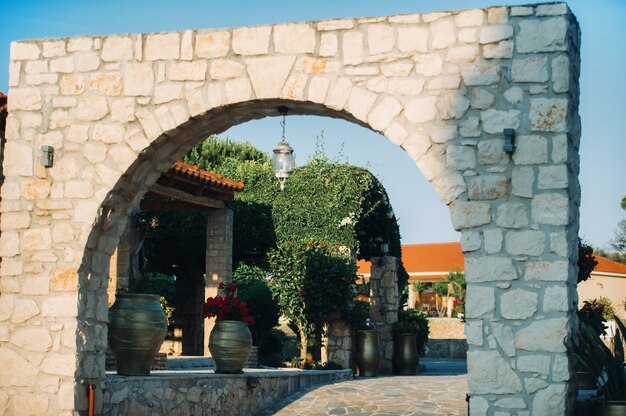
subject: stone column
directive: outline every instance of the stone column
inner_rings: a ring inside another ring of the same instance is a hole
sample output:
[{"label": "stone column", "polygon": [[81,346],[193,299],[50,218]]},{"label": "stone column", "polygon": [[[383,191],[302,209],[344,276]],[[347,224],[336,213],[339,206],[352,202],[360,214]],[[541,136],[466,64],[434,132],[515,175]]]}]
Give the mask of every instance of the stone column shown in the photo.
[{"label": "stone column", "polygon": [[[220,282],[229,283],[232,279],[232,268],[233,214],[231,210],[227,208],[222,208],[209,211],[207,217],[206,263],[206,276],[205,283],[204,298],[215,296]],[[213,318],[210,320],[204,320],[204,354],[208,355],[208,339],[214,324]]]},{"label": "stone column", "polygon": [[392,326],[398,319],[399,296],[397,282],[398,259],[390,256],[384,257],[373,257],[371,260],[372,265],[371,269],[370,288],[370,316],[372,326],[379,331],[379,336],[381,352],[381,360],[379,371],[382,374],[392,374],[393,345]]},{"label": "stone column", "polygon": [[353,343],[354,335],[352,329],[348,323],[339,316],[334,316],[329,318],[328,322],[325,326],[326,335],[323,340],[323,345],[321,351],[321,362],[327,362],[331,361],[340,365],[344,368],[355,368],[355,364],[353,350]]}]

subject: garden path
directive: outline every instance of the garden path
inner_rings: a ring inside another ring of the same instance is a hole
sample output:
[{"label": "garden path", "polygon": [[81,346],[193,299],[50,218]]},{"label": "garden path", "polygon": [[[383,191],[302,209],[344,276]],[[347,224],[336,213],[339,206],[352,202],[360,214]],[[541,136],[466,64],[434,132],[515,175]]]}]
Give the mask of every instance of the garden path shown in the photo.
[{"label": "garden path", "polygon": [[423,359],[422,364],[426,365],[426,371],[416,376],[390,376],[371,378],[358,378],[348,381],[310,388],[293,394],[271,408],[260,413],[260,415],[301,416],[317,415],[384,416],[400,415],[415,416],[448,415],[467,415],[467,405],[465,398],[467,391],[466,360],[445,360]]}]

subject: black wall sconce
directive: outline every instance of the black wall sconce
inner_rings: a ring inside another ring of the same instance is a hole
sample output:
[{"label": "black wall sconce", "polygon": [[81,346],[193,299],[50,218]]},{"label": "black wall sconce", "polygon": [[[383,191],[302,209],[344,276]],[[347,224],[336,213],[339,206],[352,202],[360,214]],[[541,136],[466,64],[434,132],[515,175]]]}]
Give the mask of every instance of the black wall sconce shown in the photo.
[{"label": "black wall sconce", "polygon": [[41,164],[45,167],[52,167],[53,163],[54,155],[54,149],[52,146],[46,145],[42,145],[41,148],[42,155],[41,156]]},{"label": "black wall sconce", "polygon": [[515,129],[506,128],[503,130],[504,136],[504,140],[503,151],[507,154],[511,155],[514,153],[515,149]]}]

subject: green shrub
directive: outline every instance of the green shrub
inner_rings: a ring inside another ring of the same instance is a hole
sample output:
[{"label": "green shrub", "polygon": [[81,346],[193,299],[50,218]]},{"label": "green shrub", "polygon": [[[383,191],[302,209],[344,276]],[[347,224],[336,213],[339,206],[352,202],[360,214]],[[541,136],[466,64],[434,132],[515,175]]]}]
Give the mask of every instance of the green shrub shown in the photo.
[{"label": "green shrub", "polygon": [[254,344],[259,346],[263,339],[274,327],[278,325],[278,319],[280,315],[280,310],[277,303],[273,298],[266,277],[267,273],[259,267],[242,264],[234,271],[233,280],[238,286],[238,290],[237,297],[248,304],[250,315],[257,322],[250,329],[252,333]]},{"label": "green shrub", "polygon": [[284,347],[287,342],[288,336],[280,330],[275,328],[268,331],[262,339],[259,345],[259,364],[262,365],[272,367],[279,367],[283,366],[284,357],[283,352]]}]

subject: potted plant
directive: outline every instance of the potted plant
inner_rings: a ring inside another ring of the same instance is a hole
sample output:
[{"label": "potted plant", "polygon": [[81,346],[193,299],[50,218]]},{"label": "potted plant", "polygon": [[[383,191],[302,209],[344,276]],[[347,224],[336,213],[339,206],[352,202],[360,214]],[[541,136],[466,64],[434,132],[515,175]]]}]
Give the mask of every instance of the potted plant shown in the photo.
[{"label": "potted plant", "polygon": [[[597,338],[607,335],[606,331],[607,327],[605,324],[606,321],[604,315],[604,305],[595,300],[589,301],[586,300],[578,311],[581,335],[584,330],[583,325],[591,329]],[[579,388],[584,389],[595,389],[597,377],[595,377],[593,373],[584,361],[578,360],[577,377]]]},{"label": "potted plant", "polygon": [[584,363],[597,381],[600,415],[607,416],[622,415],[626,414],[626,370],[624,366],[624,353],[623,344],[625,340],[626,328],[617,316],[613,316],[616,322],[617,327],[614,339],[614,353],[609,349],[592,326],[588,322],[582,321],[580,327],[580,337],[578,346],[574,350],[576,356],[580,362]]},{"label": "potted plant", "polygon": [[216,317],[215,325],[210,335],[208,346],[216,365],[215,373],[241,374],[252,345],[252,337],[247,325],[254,325],[255,321],[250,317],[248,305],[236,297],[237,286],[235,282],[227,285],[220,283],[218,288],[226,294],[207,298],[204,307],[204,318]]},{"label": "potted plant", "polygon": [[419,361],[419,355],[423,353],[428,337],[428,321],[425,313],[414,309],[407,309],[398,311],[398,321],[393,325],[392,330],[394,338],[393,369],[395,374],[402,375],[412,375],[416,374]]}]

